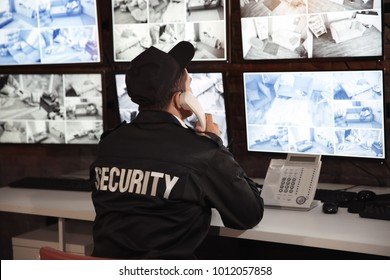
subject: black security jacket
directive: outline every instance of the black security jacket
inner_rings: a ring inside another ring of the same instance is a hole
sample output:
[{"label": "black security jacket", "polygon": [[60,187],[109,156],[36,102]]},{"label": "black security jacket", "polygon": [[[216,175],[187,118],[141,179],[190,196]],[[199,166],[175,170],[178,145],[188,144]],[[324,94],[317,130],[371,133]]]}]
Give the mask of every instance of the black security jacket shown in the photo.
[{"label": "black security jacket", "polygon": [[91,178],[94,183],[92,197],[96,212],[96,217],[93,230],[95,256],[118,258],[184,259],[193,257],[193,253],[205,237],[209,229],[211,216],[211,208],[217,209],[225,226],[237,229],[248,229],[259,223],[263,216],[263,203],[257,184],[250,180],[228,150],[221,143],[220,138],[215,135],[211,138],[197,133],[191,129],[184,128],[174,116],[166,112],[158,111],[142,111],[131,124],[123,123],[117,128],[102,136],[99,146],[98,156],[91,166]]}]

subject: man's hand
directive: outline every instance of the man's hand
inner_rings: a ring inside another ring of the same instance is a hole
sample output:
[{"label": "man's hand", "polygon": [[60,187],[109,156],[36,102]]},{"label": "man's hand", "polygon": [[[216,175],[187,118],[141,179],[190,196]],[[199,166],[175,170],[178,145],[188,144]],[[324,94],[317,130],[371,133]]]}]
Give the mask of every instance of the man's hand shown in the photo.
[{"label": "man's hand", "polygon": [[[206,127],[205,132],[210,132],[215,134],[219,136],[221,135],[221,133],[218,124],[214,123],[212,114],[206,113]],[[199,121],[196,123],[195,130],[203,132],[202,131]]]}]

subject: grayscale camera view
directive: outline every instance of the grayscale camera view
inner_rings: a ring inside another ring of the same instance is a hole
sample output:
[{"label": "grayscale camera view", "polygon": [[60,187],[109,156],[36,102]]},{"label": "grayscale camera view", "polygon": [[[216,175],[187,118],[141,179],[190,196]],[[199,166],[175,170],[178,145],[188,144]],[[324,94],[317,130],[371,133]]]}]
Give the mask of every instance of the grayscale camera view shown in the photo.
[{"label": "grayscale camera view", "polygon": [[103,130],[102,83],[101,74],[76,74],[66,75],[54,74],[22,75],[0,74],[0,143],[84,143],[97,143]]},{"label": "grayscale camera view", "polygon": [[[228,143],[227,126],[224,93],[223,74],[216,72],[214,73],[189,73],[192,78],[191,86],[193,94],[196,96],[204,111],[213,115],[214,120],[219,126],[221,133],[221,138],[226,146]],[[125,74],[116,74],[116,85],[118,101],[120,122],[130,122],[135,118],[138,113],[138,105],[131,100],[127,93],[125,82]],[[194,127],[197,120],[194,114],[185,121],[192,127]]]},{"label": "grayscale camera view", "polygon": [[192,43],[196,50],[194,60],[202,61],[207,60],[224,60],[227,58],[226,49],[226,11],[224,3],[225,0],[119,0],[113,0],[113,20],[114,24],[113,28],[114,56],[115,61],[130,61],[146,49],[153,46],[167,52],[180,41],[186,40]]},{"label": "grayscale camera view", "polygon": [[99,49],[99,37],[97,25],[97,12],[95,0],[0,0],[0,65],[39,64],[75,63],[92,62],[99,62],[100,58]]},{"label": "grayscale camera view", "polygon": [[382,21],[381,0],[375,0],[260,0],[240,0],[241,8],[241,21],[243,56],[246,60],[291,59],[342,57],[378,57],[382,55]]},{"label": "grayscale camera view", "polygon": [[204,21],[208,21],[223,20],[225,16],[224,5],[224,1],[214,0],[187,0],[187,20],[195,22]]},{"label": "grayscale camera view", "polygon": [[[191,85],[192,91],[201,105],[205,113],[209,113],[213,115],[214,122],[218,124],[221,134],[221,138],[226,147],[228,144],[227,125],[225,103],[223,78],[222,73],[213,73],[190,73],[192,80]],[[194,121],[196,121],[194,115],[187,120],[193,126],[195,125]]]},{"label": "grayscale camera view", "polygon": [[130,122],[135,118],[138,113],[138,104],[135,103],[131,101],[131,99],[128,94],[126,85],[125,80],[125,74],[117,74],[116,76],[115,74],[116,84],[116,88],[118,103],[118,105],[120,121]]},{"label": "grayscale camera view", "polygon": [[384,132],[383,76],[382,71],[336,71],[260,73],[244,73],[244,85],[248,151],[289,152],[374,158],[383,158]]}]

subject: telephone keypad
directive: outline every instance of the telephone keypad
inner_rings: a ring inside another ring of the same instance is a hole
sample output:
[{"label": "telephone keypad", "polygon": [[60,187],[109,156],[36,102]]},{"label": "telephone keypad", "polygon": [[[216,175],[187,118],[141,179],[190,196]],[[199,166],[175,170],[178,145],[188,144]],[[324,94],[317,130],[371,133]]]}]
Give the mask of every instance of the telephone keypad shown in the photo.
[{"label": "telephone keypad", "polygon": [[283,194],[292,194],[297,193],[298,189],[299,181],[303,170],[294,168],[291,169],[287,168],[284,173],[284,175],[281,179],[281,181],[279,187],[279,193]]}]

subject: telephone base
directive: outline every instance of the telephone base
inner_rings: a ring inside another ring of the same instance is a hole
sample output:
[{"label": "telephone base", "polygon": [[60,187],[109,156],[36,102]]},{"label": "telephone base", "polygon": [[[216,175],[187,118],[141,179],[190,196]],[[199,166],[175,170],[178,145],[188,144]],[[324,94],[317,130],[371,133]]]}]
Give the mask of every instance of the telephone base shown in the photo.
[{"label": "telephone base", "polygon": [[265,205],[265,208],[275,209],[284,210],[293,210],[304,211],[308,211],[320,205],[320,201],[314,200],[309,207],[304,207],[306,208],[301,207],[285,206],[279,206],[269,205]]}]

